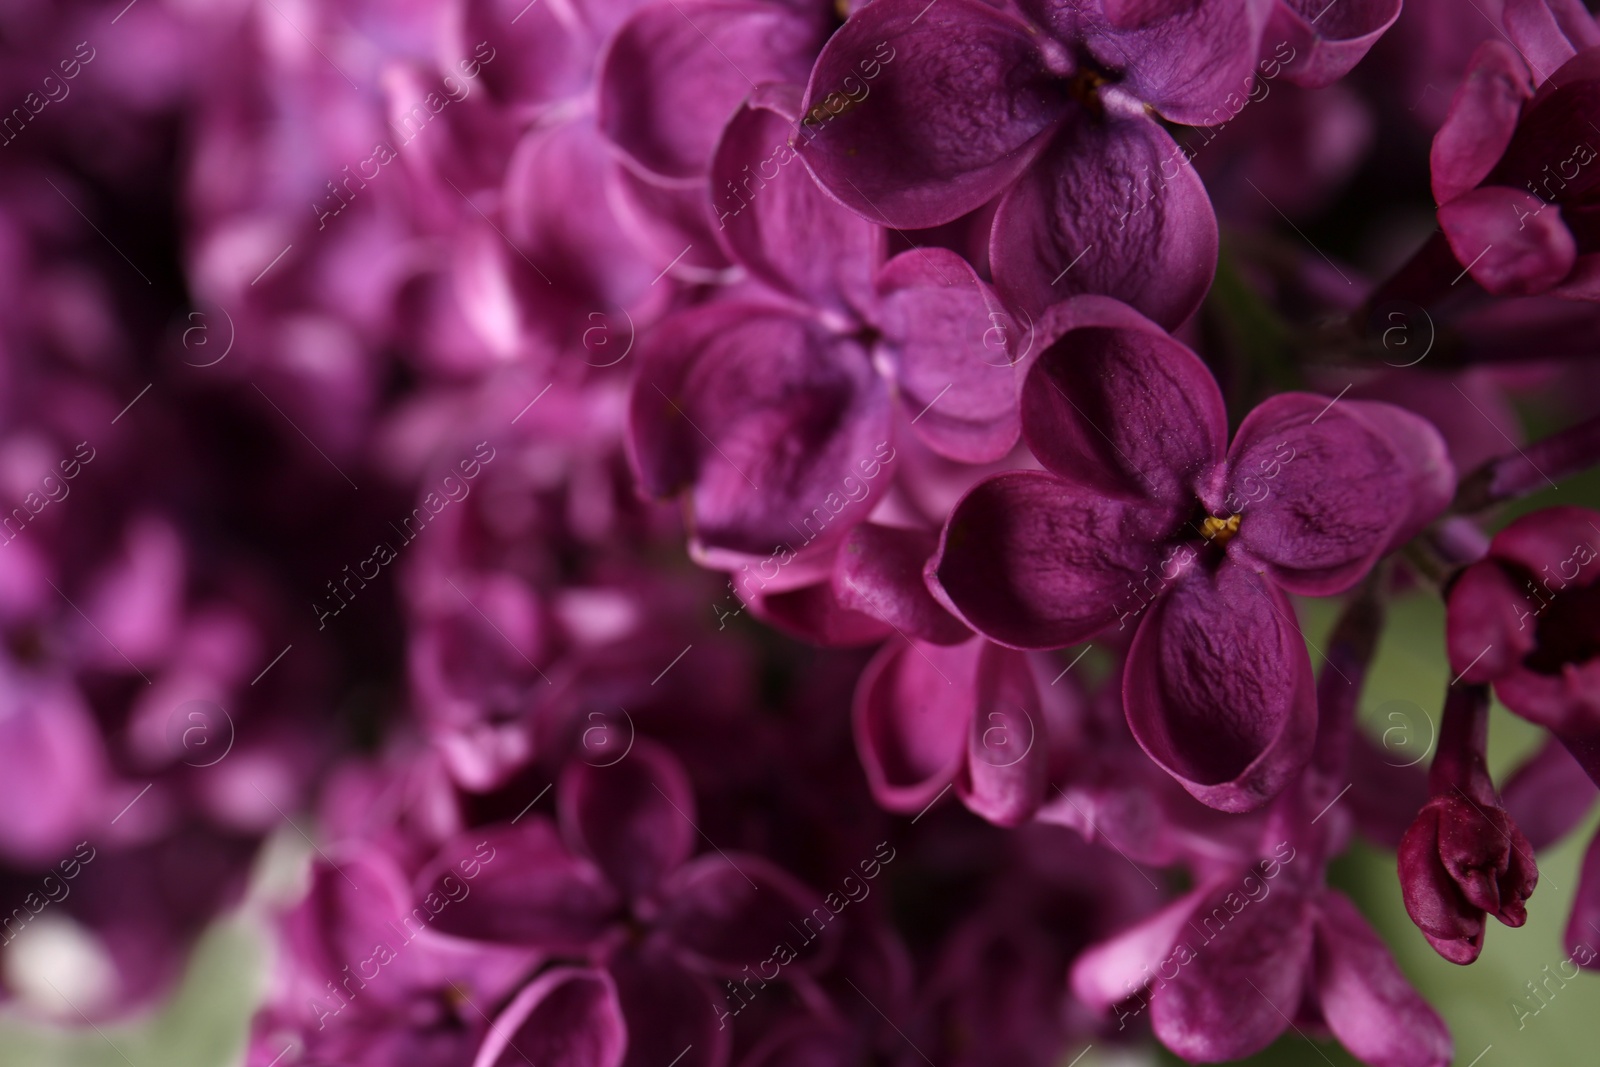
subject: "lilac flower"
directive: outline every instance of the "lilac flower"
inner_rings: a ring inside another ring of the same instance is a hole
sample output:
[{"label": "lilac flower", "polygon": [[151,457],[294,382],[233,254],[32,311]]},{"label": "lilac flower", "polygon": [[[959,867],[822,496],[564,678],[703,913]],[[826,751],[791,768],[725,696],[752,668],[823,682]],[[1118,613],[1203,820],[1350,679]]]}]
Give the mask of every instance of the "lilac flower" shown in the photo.
[{"label": "lilac flower", "polygon": [[827,962],[837,936],[815,913],[829,914],[822,899],[764,857],[722,850],[691,859],[696,840],[694,793],[686,772],[669,750],[640,738],[626,758],[607,768],[570,763],[558,785],[559,829],[542,815],[527,815],[520,824],[478,828],[441,850],[441,859],[419,876],[418,885],[431,888],[450,873],[445,858],[459,853],[468,840],[486,840],[498,858],[481,872],[470,897],[440,915],[436,925],[443,932],[475,940],[530,947],[555,958],[583,959],[609,972],[627,1022],[629,1067],[647,1064],[660,1048],[694,1046],[685,1063],[722,1065],[728,1056],[728,1016],[734,1013],[711,979],[722,979],[755,993],[780,973],[801,974]]},{"label": "lilac flower", "polygon": [[1034,313],[1074,293],[1105,293],[1123,300],[1163,325],[1176,326],[1194,311],[1209,285],[1217,252],[1217,231],[1206,193],[1181,150],[1154,118],[1206,126],[1228,121],[1251,90],[1258,52],[1271,52],[1260,68],[1326,84],[1352,64],[1400,11],[1397,3],[1346,4],[1338,26],[1315,26],[1290,5],[1267,5],[1220,0],[1188,5],[1031,1],[1014,10],[970,0],[926,4],[911,0],[880,0],[855,13],[822,50],[807,89],[801,155],[827,189],[851,209],[885,225],[917,229],[947,222],[998,197],[988,249],[997,288],[1007,303]]},{"label": "lilac flower", "polygon": [[1595,652],[1600,648],[1600,634],[1593,607],[1600,570],[1599,512],[1564,505],[1538,511],[1518,519],[1496,534],[1485,558],[1465,569],[1450,588],[1448,598],[1447,641],[1452,668],[1468,683],[1493,685],[1496,694],[1510,710],[1559,734],[1583,737],[1600,732],[1600,710],[1594,699]]},{"label": "lilac flower", "polygon": [[1068,305],[1043,335],[1046,346],[1027,376],[1022,406],[1025,439],[1047,470],[1006,473],[981,482],[955,507],[926,574],[935,591],[977,632],[1011,647],[1052,649],[1085,640],[1112,626],[1136,628],[1122,682],[1129,725],[1145,750],[1197,797],[1226,811],[1250,810],[1279,791],[1304,763],[1315,729],[1310,663],[1286,593],[1326,596],[1347,588],[1444,508],[1454,477],[1437,431],[1417,417],[1382,403],[1327,400],[1307,394],[1279,394],[1247,415],[1228,449],[1221,393],[1199,358],[1130,309],[1103,298],[1084,297]]},{"label": "lilac flower", "polygon": [[1010,321],[987,286],[964,260],[943,249],[915,249],[885,261],[883,231],[839,209],[796,167],[752,188],[742,171],[788,150],[797,114],[797,91],[780,87],[763,91],[728,124],[713,165],[714,186],[740,179],[752,197],[747,207],[728,206],[723,232],[729,254],[763,284],[677,313],[660,323],[644,344],[629,416],[629,456],[646,491],[660,497],[685,492],[696,546],[759,556],[783,547],[785,565],[799,549],[835,543],[875,508],[892,476],[895,407],[913,417],[911,431],[936,452],[973,463],[1005,455],[1016,439],[1016,374],[1004,326]]},{"label": "lilac flower", "polygon": [[1600,254],[1588,221],[1595,211],[1594,192],[1600,149],[1591,121],[1600,113],[1600,27],[1580,5],[1557,0],[1550,7],[1537,1],[1509,6],[1504,17],[1512,46],[1496,38],[1481,44],[1434,140],[1431,159],[1433,191],[1439,205],[1439,223],[1450,251],[1484,289],[1498,296],[1526,296],[1547,293],[1572,299],[1594,299]]}]

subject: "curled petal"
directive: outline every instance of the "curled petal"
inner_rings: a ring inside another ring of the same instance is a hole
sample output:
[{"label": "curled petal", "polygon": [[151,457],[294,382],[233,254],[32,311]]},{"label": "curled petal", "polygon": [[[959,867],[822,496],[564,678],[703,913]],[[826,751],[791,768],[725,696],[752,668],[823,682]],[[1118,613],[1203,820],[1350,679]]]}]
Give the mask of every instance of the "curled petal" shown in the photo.
[{"label": "curled petal", "polygon": [[1400,16],[1401,0],[1344,0],[1331,4],[1326,0],[1278,0],[1263,36],[1263,41],[1285,41],[1294,49],[1294,59],[1283,64],[1284,76],[1296,84],[1312,88],[1327,86],[1347,74]]},{"label": "curled petal", "polygon": [[1044,800],[1049,759],[1049,743],[1037,689],[1025,655],[984,641],[978,658],[974,714],[969,717],[966,745],[966,771],[957,784],[957,792],[970,810],[999,826],[1017,826],[1031,818]]},{"label": "curled petal", "polygon": [[930,531],[906,529],[866,523],[853,529],[840,547],[832,576],[833,591],[840,603],[903,634],[941,645],[960,643],[970,637],[972,632],[933,598],[923,579],[923,567],[937,549],[937,535]]},{"label": "curled petal", "polygon": [[603,971],[574,968],[558,968],[543,973],[515,996],[489,1029],[472,1067],[512,1067],[516,1064],[535,1063],[547,1067],[620,1067],[629,1043],[628,1027],[611,978]]},{"label": "curled petal", "polygon": [[1190,318],[1209,288],[1217,263],[1218,233],[1210,198],[1185,153],[1155,121],[1143,114],[1092,121],[1085,118],[1065,124],[1041,157],[1001,200],[991,232],[989,252],[997,290],[1009,304],[1035,315],[1077,293],[1104,294],[1125,302],[1163,326],[1173,328]]},{"label": "curled petal", "polygon": [[1533,93],[1526,66],[1512,49],[1496,39],[1484,42],[1473,55],[1466,78],[1456,92],[1449,113],[1433,140],[1430,161],[1434,197],[1442,205],[1478,186],[1489,175],[1511,141],[1523,105]]},{"label": "curled petal", "polygon": [[1067,105],[1039,51],[1036,30],[983,0],[945,0],[930,6],[923,0],[876,0],[853,15],[822,49],[808,84],[798,145],[801,157],[829,192],[862,216],[896,228],[923,228],[946,223],[982,205],[1006,188],[1034,160]]},{"label": "curled petal", "polygon": [[1226,811],[1248,811],[1275,795],[1300,771],[1311,752],[1317,722],[1310,662],[1291,605],[1277,588],[1241,567],[1225,563],[1211,572],[1200,568],[1183,577],[1158,601],[1135,635],[1124,672],[1123,693],[1129,726],[1144,750],[1201,802]]},{"label": "curled petal", "polygon": [[563,835],[575,851],[594,860],[616,887],[632,898],[648,894],[693,853],[695,843],[693,787],[685,770],[669,750],[651,741],[637,739],[626,757],[604,768],[579,761],[569,763],[560,777],[557,798]]},{"label": "curled petal", "polygon": [[1572,271],[1577,255],[1577,244],[1557,209],[1525,190],[1495,185],[1479,187],[1440,207],[1438,220],[1459,262],[1466,264],[1474,280],[1490,293],[1502,296],[1528,296],[1541,294],[1556,286]]},{"label": "curled petal", "polygon": [[865,670],[857,686],[853,712],[856,747],[875,800],[887,810],[905,813],[920,811],[954,780],[965,759],[967,734],[973,719],[977,657],[983,642],[975,640],[949,649],[898,641],[883,648]]}]

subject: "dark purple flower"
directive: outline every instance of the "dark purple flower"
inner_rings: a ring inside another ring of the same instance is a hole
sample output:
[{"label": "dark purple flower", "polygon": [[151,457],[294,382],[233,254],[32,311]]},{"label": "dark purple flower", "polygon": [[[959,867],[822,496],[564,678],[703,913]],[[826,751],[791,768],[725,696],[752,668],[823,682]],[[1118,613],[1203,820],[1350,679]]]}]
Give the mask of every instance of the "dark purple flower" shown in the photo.
[{"label": "dark purple flower", "polygon": [[[775,557],[780,568],[805,549],[836,543],[878,505],[893,480],[897,407],[911,419],[910,431],[937,453],[972,463],[1004,456],[1016,441],[1016,373],[1007,316],[989,288],[963,259],[942,248],[913,249],[886,261],[884,232],[838,207],[793,162],[792,140],[798,93],[791,87],[767,87],[728,124],[713,164],[714,185],[741,183],[747,194],[720,211],[723,238],[731,257],[762,283],[667,317],[641,345],[642,369],[633,387],[628,440],[630,457],[647,493],[663,497],[685,492],[696,547]],[[764,176],[753,180],[743,173],[753,166]]]},{"label": "dark purple flower", "polygon": [[854,211],[889,226],[917,229],[945,223],[998,197],[988,252],[997,288],[1008,303],[1033,313],[1078,292],[1110,293],[1170,328],[1190,316],[1209,286],[1217,253],[1216,224],[1202,183],[1156,117],[1197,126],[1225,123],[1248,102],[1259,52],[1271,52],[1260,68],[1323,84],[1347,70],[1398,13],[1398,2],[1346,3],[1336,25],[1315,25],[1292,5],[1266,5],[1229,0],[1192,3],[1081,3],[1034,0],[1016,10],[972,0],[878,0],[854,13],[823,49],[807,87],[799,152],[825,187]]},{"label": "dark purple flower", "polygon": [[1133,310],[1098,296],[1066,304],[1042,339],[1047,345],[1026,379],[1022,409],[1024,436],[1046,470],[1005,473],[978,484],[955,508],[926,574],[934,590],[976,631],[1013,648],[1054,648],[1136,625],[1123,677],[1128,724],[1144,749],[1198,798],[1228,811],[1249,810],[1275,794],[1306,760],[1315,730],[1310,661],[1286,593],[1319,596],[1340,592],[1361,578],[1381,555],[1407,540],[1444,507],[1455,480],[1439,434],[1420,418],[1385,404],[1288,393],[1273,397],[1245,417],[1229,449],[1222,397],[1210,373],[1195,355]]},{"label": "dark purple flower", "polygon": [[1492,539],[1487,556],[1461,572],[1448,594],[1447,641],[1452,669],[1467,683],[1492,685],[1498,698],[1512,711],[1561,735],[1590,736],[1600,733],[1600,704],[1596,696],[1600,675],[1600,562],[1600,512],[1562,505],[1531,513],[1507,525]]},{"label": "dark purple flower", "polygon": [[691,859],[698,837],[693,789],[683,766],[664,748],[641,737],[624,759],[604,768],[570,763],[558,784],[559,829],[542,815],[519,816],[519,823],[480,828],[445,846],[437,862],[418,875],[423,892],[450,876],[450,858],[484,840],[496,859],[484,864],[468,898],[439,915],[437,929],[462,938],[535,948],[552,957],[582,960],[604,968],[614,982],[627,1024],[629,1067],[647,1067],[663,1048],[695,1047],[683,1063],[721,1067],[728,1054],[727,1013],[712,979],[771,982],[763,967],[777,961],[775,973],[803,973],[827,962],[836,939],[823,899],[762,856],[721,850]]},{"label": "dark purple flower", "polygon": [[1487,292],[1501,296],[1553,295],[1591,301],[1600,291],[1600,238],[1594,223],[1600,204],[1594,193],[1600,144],[1592,123],[1600,112],[1600,28],[1579,4],[1531,2],[1512,5],[1506,12],[1507,40],[1489,39],[1478,48],[1431,150],[1432,181],[1442,235],[1454,257]]}]

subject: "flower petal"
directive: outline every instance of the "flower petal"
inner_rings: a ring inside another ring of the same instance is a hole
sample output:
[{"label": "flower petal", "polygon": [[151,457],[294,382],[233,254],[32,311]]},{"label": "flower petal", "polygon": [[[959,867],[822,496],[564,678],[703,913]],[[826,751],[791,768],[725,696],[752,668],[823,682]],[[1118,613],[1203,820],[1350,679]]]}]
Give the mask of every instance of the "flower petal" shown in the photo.
[{"label": "flower petal", "polygon": [[1316,909],[1316,993],[1324,1019],[1343,1045],[1355,1056],[1374,1067],[1446,1067],[1454,1050],[1449,1032],[1441,1018],[1404,978],[1387,946],[1350,901],[1335,890],[1326,890],[1319,896]]},{"label": "flower petal", "polygon": [[1401,14],[1401,0],[1344,0],[1331,4],[1326,0],[1278,0],[1261,39],[1290,42],[1296,57],[1283,65],[1286,78],[1296,84],[1312,88],[1324,87],[1343,77],[1357,64]]},{"label": "flower petal", "polygon": [[920,811],[954,780],[966,756],[966,739],[974,713],[977,656],[983,643],[977,639],[949,648],[899,641],[885,646],[863,672],[856,689],[853,708],[854,742],[875,801],[889,811],[907,813]]},{"label": "flower petal", "polygon": [[688,181],[705,176],[719,135],[753,85],[768,82],[802,82],[821,38],[818,25],[779,4],[747,0],[678,0],[643,5],[619,27],[602,56],[597,82],[599,126],[632,168],[665,180]]},{"label": "flower petal", "polygon": [[1037,316],[1054,304],[1078,293],[1104,294],[1123,301],[1167,328],[1174,328],[1193,315],[1210,286],[1218,257],[1218,234],[1215,215],[1203,184],[1183,152],[1166,131],[1147,115],[1107,116],[1102,120],[1079,119],[1063,127],[1041,157],[1001,199],[990,236],[990,256],[996,288],[1009,305]]},{"label": "flower petal", "polygon": [[1494,185],[1473,189],[1439,208],[1438,219],[1456,257],[1486,291],[1498,296],[1528,296],[1542,294],[1560,283],[1572,271],[1577,255],[1577,243],[1558,210],[1527,191]]},{"label": "flower petal", "polygon": [[1172,1051],[1193,1062],[1219,1062],[1245,1058],[1263,1049],[1287,1029],[1301,1001],[1312,956],[1312,908],[1291,886],[1282,886],[1260,898],[1246,897],[1242,880],[1218,884],[1192,913],[1193,929],[1181,933],[1176,962],[1182,964],[1175,978],[1156,990],[1151,1000],[1152,1026],[1157,1037]]},{"label": "flower petal", "polygon": [[1238,534],[1227,547],[1231,557],[1264,566],[1278,584],[1299,595],[1331,595],[1358,581],[1389,546],[1397,530],[1414,520],[1412,509],[1419,468],[1445,462],[1443,440],[1418,417],[1390,408],[1383,417],[1407,420],[1413,432],[1402,444],[1424,441],[1432,445],[1419,457],[1403,454],[1389,435],[1356,405],[1335,403],[1310,393],[1281,393],[1260,405],[1242,422],[1229,455],[1228,477],[1221,498],[1206,501],[1215,514],[1241,514]]},{"label": "flower petal", "polygon": [[1191,351],[1127,307],[1103,298],[1083,297],[1061,307],[1040,325],[1040,341],[1049,341],[1025,380],[1022,408],[1023,432],[1031,450],[1045,467],[1074,482],[1092,486],[1111,496],[1158,501],[1187,513],[1193,506],[1196,485],[1224,454],[1228,422],[1221,393],[1209,370]]},{"label": "flower petal", "polygon": [[636,740],[625,758],[603,767],[581,761],[569,762],[559,778],[557,798],[562,834],[574,851],[594,860],[614,886],[632,899],[651,893],[668,874],[688,859],[696,844],[694,789],[685,770],[669,749],[642,738]]},{"label": "flower petal", "polygon": [[814,320],[779,309],[740,304],[695,307],[664,320],[641,342],[643,368],[632,392],[629,453],[646,491],[662,497],[689,488],[695,538],[706,545],[762,555],[795,541],[835,542],[870,511],[873,500],[849,500],[846,480],[871,465],[885,466],[893,459],[888,392],[859,343],[830,332]]},{"label": "flower petal", "polygon": [[937,549],[937,535],[931,531],[905,529],[866,523],[854,528],[839,549],[832,577],[833,592],[840,603],[903,634],[940,645],[958,644],[971,636],[971,631],[932,597],[923,578],[924,565]]},{"label": "flower petal", "polygon": [[1025,654],[982,641],[977,667],[974,714],[968,718],[966,771],[957,782],[957,793],[970,810],[998,826],[1017,826],[1032,818],[1045,797],[1050,749],[1038,691]]},{"label": "flower petal", "polygon": [[682,1058],[673,1067],[724,1067],[728,1062],[732,1033],[730,1018],[739,1011],[743,1002],[726,994],[718,995],[707,980],[687,970],[661,945],[648,942],[639,949],[625,948],[609,961],[608,968],[614,980],[628,1026],[629,1045],[624,1067],[662,1067],[662,1049],[678,1049]]},{"label": "flower petal", "polygon": [[1226,562],[1214,570],[1198,568],[1177,581],[1140,625],[1128,654],[1123,681],[1124,704],[1130,729],[1145,751],[1200,801],[1225,811],[1248,811],[1277,794],[1303,767],[1313,746],[1317,719],[1310,662],[1291,605],[1277,588],[1241,567]]},{"label": "flower petal", "polygon": [[493,826],[470,831],[441,849],[439,857],[419,874],[416,883],[421,897],[451,876],[457,857],[468,855],[478,858],[482,865],[467,897],[440,911],[433,927],[443,933],[472,939],[532,946],[557,951],[581,951],[598,941],[622,903],[599,869],[587,860],[570,853],[547,818],[531,814],[517,826]]},{"label": "flower petal", "polygon": [[707,973],[731,976],[774,956],[776,945],[789,944],[798,954],[794,961],[807,971],[827,965],[838,945],[837,927],[829,924],[837,913],[825,905],[822,897],[767,860],[747,853],[717,853],[699,856],[676,872],[663,888],[663,908],[659,923],[685,959]]},{"label": "flower petal", "polygon": [[963,258],[943,248],[920,248],[901,254],[887,264],[877,277],[878,305],[872,317],[884,336],[882,346],[894,361],[901,400],[912,418],[911,429],[937,454],[971,464],[1000,460],[1015,446],[1019,433],[1018,399],[1020,376],[1003,340],[1009,317],[998,298]]},{"label": "flower petal", "polygon": [[1129,591],[1160,558],[1155,545],[1134,535],[1150,522],[1135,507],[1109,499],[1044,472],[1016,471],[988,478],[969,491],[955,507],[941,536],[938,552],[928,565],[929,588],[969,626],[1001,644],[1019,648],[1057,648],[1078,642],[1103,630],[1131,612]]},{"label": "flower petal", "polygon": [[1448,115],[1433,140],[1430,159],[1433,194],[1442,205],[1476,187],[1490,174],[1511,141],[1524,103],[1533,95],[1526,66],[1512,49],[1496,39],[1482,43],[1471,58],[1466,78],[1457,90]]},{"label": "flower petal", "polygon": [[797,164],[793,145],[800,111],[800,89],[788,86],[764,86],[730,119],[713,156],[711,179],[712,210],[718,221],[719,236],[731,256],[766,284],[810,303],[854,317],[852,301],[868,299],[874,274],[884,259],[884,231],[848,210],[824,193],[803,166]]},{"label": "flower petal", "polygon": [[536,1063],[543,1067],[620,1067],[629,1044],[628,1030],[612,979],[603,971],[574,968],[557,968],[541,974],[512,1000],[493,1023],[473,1063],[473,1067],[512,1067],[516,1064]]},{"label": "flower petal", "polygon": [[944,0],[931,6],[922,0],[876,0],[851,16],[823,47],[807,88],[798,152],[825,188],[847,206],[872,221],[899,228],[925,228],[948,222],[987,202],[1011,183],[1038,155],[1050,128],[1068,106],[1043,61],[1033,28],[983,0]]}]

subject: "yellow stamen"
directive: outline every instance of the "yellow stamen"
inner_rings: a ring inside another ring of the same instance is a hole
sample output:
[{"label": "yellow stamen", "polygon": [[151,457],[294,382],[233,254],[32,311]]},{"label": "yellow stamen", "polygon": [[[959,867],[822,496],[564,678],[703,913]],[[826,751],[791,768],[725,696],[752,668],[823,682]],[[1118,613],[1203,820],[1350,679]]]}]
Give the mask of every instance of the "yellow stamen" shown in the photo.
[{"label": "yellow stamen", "polygon": [[1215,542],[1219,546],[1225,546],[1239,530],[1242,515],[1234,514],[1225,519],[1213,516],[1206,517],[1201,524],[1201,533],[1206,540]]}]

